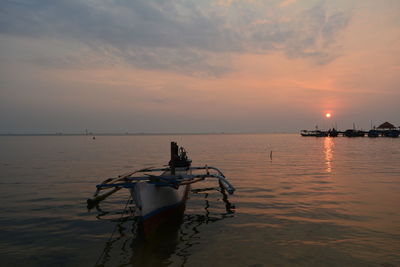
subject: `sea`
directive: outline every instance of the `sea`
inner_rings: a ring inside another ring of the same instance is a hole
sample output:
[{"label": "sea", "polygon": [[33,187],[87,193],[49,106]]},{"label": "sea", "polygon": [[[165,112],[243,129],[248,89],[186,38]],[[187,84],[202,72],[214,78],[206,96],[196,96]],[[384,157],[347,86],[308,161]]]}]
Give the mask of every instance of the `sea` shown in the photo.
[{"label": "sea", "polygon": [[[151,135],[87,136],[0,136],[0,266],[253,266],[400,266],[400,138],[302,137],[298,134],[201,134],[197,135]],[[211,181],[193,184],[182,220],[174,226],[149,238],[139,236],[137,217],[128,190],[121,190],[101,203],[98,208],[88,210],[86,200],[92,196],[97,183],[135,169],[168,164],[171,140],[186,148],[194,166],[214,166],[220,168],[236,189],[233,195],[223,195],[216,182]]]}]

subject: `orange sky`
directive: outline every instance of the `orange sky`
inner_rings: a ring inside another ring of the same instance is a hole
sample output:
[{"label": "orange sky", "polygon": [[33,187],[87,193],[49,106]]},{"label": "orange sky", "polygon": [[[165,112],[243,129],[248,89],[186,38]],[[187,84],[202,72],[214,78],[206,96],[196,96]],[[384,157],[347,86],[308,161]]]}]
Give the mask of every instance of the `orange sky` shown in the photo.
[{"label": "orange sky", "polygon": [[[173,2],[160,3],[149,1],[130,7],[108,6],[107,10],[100,5],[109,3],[98,2],[92,20],[84,19],[84,11],[76,16],[77,24],[62,20],[64,13],[82,7],[65,3],[71,10],[55,5],[49,10],[16,8],[10,4],[0,4],[9,17],[3,18],[0,36],[1,68],[0,81],[1,91],[0,110],[1,133],[14,132],[80,132],[87,128],[97,132],[269,132],[283,131],[295,132],[303,128],[313,128],[317,123],[322,127],[330,127],[336,122],[340,128],[351,128],[353,122],[364,129],[387,120],[399,126],[400,74],[400,1],[338,1],[334,3],[326,1],[287,1],[206,1],[201,3]],[[24,23],[38,23],[25,31],[21,28]],[[61,12],[57,17],[43,12]],[[329,120],[324,116],[328,111],[333,115]],[[81,25],[86,31],[79,32],[76,27]],[[110,17],[116,18],[112,23],[106,21]],[[136,11],[141,8],[143,14],[137,15]],[[37,19],[29,22],[29,15]],[[82,1],[86,7],[91,2]]]}]

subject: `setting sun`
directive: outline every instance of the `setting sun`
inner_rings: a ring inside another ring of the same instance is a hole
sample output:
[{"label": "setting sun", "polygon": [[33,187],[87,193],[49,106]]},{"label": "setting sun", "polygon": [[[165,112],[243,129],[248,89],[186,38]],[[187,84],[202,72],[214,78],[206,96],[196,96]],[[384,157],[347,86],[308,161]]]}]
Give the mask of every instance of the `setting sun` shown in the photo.
[{"label": "setting sun", "polygon": [[331,113],[327,113],[325,116],[328,118],[332,117],[331,116]]}]

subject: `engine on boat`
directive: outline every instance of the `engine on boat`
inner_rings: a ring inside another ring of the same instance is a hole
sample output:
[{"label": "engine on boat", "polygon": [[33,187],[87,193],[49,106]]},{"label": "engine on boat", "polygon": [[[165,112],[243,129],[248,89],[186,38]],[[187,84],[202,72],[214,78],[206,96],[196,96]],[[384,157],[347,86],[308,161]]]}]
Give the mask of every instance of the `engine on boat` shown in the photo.
[{"label": "engine on boat", "polygon": [[190,167],[192,161],[187,157],[187,153],[185,149],[183,147],[179,147],[176,142],[171,142],[171,158],[169,162],[169,165],[171,169],[172,174],[174,174],[176,166],[177,167]]}]

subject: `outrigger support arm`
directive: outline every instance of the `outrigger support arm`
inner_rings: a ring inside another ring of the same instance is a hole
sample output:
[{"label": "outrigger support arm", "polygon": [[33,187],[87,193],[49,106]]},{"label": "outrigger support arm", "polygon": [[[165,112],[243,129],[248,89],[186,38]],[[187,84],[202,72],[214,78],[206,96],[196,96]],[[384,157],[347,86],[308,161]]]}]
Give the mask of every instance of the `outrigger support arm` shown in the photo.
[{"label": "outrigger support arm", "polygon": [[[228,181],[225,177],[223,173],[217,167],[207,166],[201,167],[189,167],[188,170],[205,170],[208,172],[204,174],[189,174],[167,175],[158,175],[146,174],[148,172],[152,172],[169,171],[171,168],[154,168],[144,169],[134,172],[136,173],[145,171],[145,176],[131,177],[124,177],[123,181],[119,178],[112,179],[107,183],[103,183],[96,186],[98,190],[106,189],[116,187],[131,188],[135,186],[136,182],[143,181],[160,186],[171,186],[176,188],[180,185],[198,182],[207,178],[212,178],[217,179],[222,187],[230,194],[234,193],[235,189]],[[209,173],[209,169],[214,170],[219,174],[213,174]]]},{"label": "outrigger support arm", "polygon": [[[155,172],[166,171],[170,171],[171,169],[170,167],[166,167],[164,168],[146,168],[135,171],[130,173],[131,174],[143,172]],[[205,165],[207,166],[197,167],[188,167],[187,170],[204,170],[211,169],[217,171],[219,175],[225,177],[221,170],[215,167],[209,166]]]},{"label": "outrigger support arm", "polygon": [[99,190],[103,189],[117,187],[129,188],[133,188],[138,181],[147,181],[150,183],[160,186],[169,186],[178,187],[184,182],[189,182],[194,179],[198,179],[196,182],[203,180],[207,178],[211,178],[218,179],[224,189],[230,194],[234,193],[235,189],[223,176],[215,174],[197,174],[199,175],[194,175],[158,176],[148,175],[150,176],[131,177],[125,179],[131,182],[101,184],[96,186]]}]

